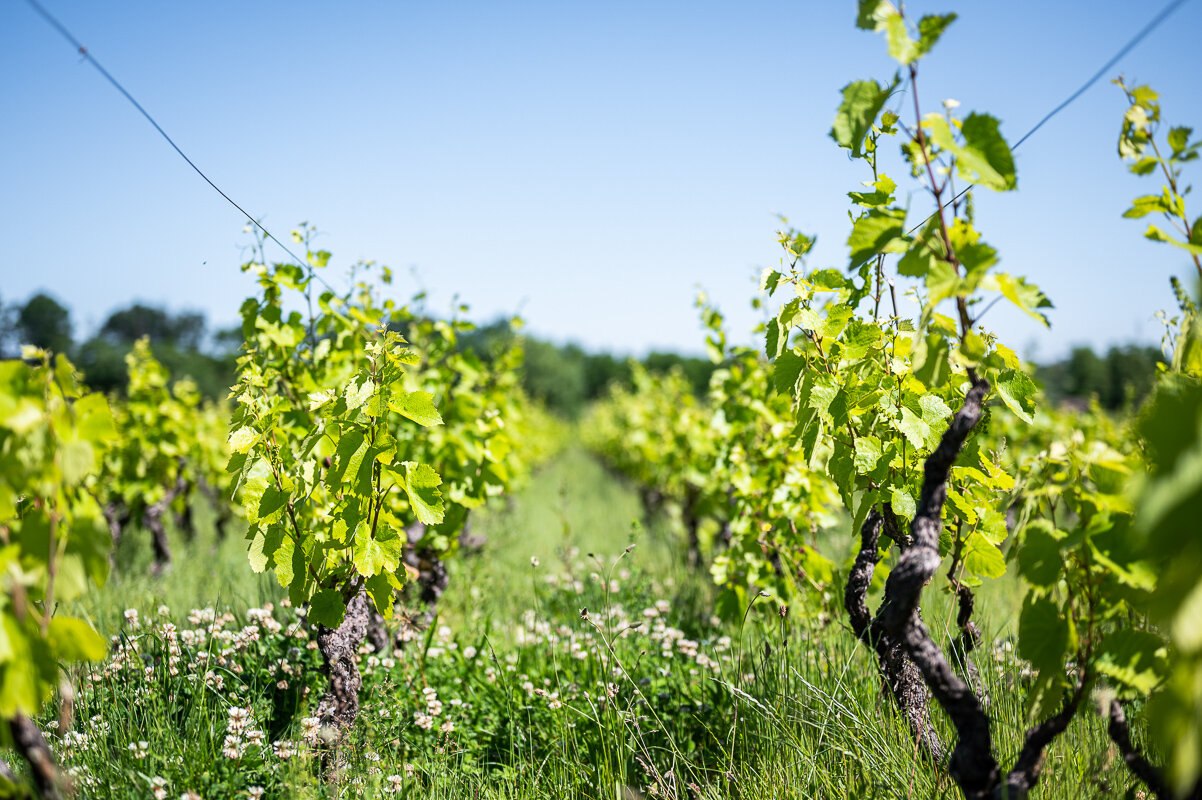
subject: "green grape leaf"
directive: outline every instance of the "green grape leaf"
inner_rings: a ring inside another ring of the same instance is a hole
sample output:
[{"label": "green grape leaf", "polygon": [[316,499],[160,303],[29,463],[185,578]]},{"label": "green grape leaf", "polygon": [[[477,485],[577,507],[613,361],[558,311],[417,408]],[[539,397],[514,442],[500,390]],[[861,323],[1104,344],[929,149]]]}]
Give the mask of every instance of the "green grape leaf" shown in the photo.
[{"label": "green grape leaf", "polygon": [[879,254],[889,252],[902,252],[907,244],[904,226],[906,213],[904,209],[896,208],[870,209],[859,217],[854,224],[847,243],[851,250],[849,270],[855,270]]},{"label": "green grape leaf", "polygon": [[864,185],[875,190],[871,192],[848,192],[849,197],[858,204],[868,207],[878,207],[888,205],[893,199],[896,183],[886,176],[882,174],[876,182],[866,182]]},{"label": "green grape leaf", "polygon": [[771,360],[777,358],[785,348],[788,339],[788,335],[787,331],[783,331],[780,322],[778,318],[774,317],[766,323],[765,346],[765,354]]},{"label": "green grape leaf", "polygon": [[987,538],[974,528],[966,538],[964,545],[964,567],[967,573],[974,576],[993,578],[1000,577],[1006,573],[1005,558],[997,546],[991,542]]},{"label": "green grape leaf", "polygon": [[833,448],[833,453],[828,463],[828,468],[830,476],[843,497],[846,505],[851,508],[850,498],[854,494],[856,474],[854,454],[852,449],[840,441],[835,441]]},{"label": "green grape leaf", "polygon": [[288,492],[282,491],[273,485],[269,485],[264,490],[256,511],[257,519],[263,522],[271,522],[278,518],[280,510],[288,503],[290,496]]},{"label": "green grape leaf", "polygon": [[55,617],[50,620],[47,632],[47,640],[55,658],[71,663],[102,660],[107,654],[107,641],[94,630],[91,625],[82,620],[68,617]]},{"label": "green grape leaf", "polygon": [[938,395],[930,394],[922,394],[918,402],[922,420],[929,426],[933,428],[939,426],[951,417],[953,413],[951,408]]},{"label": "green grape leaf", "polygon": [[920,36],[917,48],[919,56],[925,55],[936,45],[943,33],[950,24],[956,20],[958,15],[953,13],[938,15],[924,15],[919,21],[918,28]]},{"label": "green grape leaf", "polygon": [[381,573],[368,578],[365,583],[366,589],[369,597],[378,612],[387,619],[392,617],[395,592],[390,573]]},{"label": "green grape leaf", "polygon": [[373,537],[370,526],[365,521],[358,526],[354,538],[352,560],[354,567],[362,576],[369,577],[379,574],[384,565],[385,557],[383,550]]},{"label": "green grape leaf", "polygon": [[1050,521],[1040,519],[1033,521],[1025,527],[1017,554],[1019,572],[1032,585],[1044,587],[1051,586],[1059,580],[1064,564],[1060,548],[1065,535],[1056,529]]},{"label": "green grape leaf", "polygon": [[896,88],[897,84],[896,78],[894,83],[887,87],[871,80],[855,81],[844,86],[842,90],[842,101],[837,112],[830,134],[839,146],[850,150],[853,156],[860,157],[864,141],[885,104]]},{"label": "green grape leaf", "polygon": [[913,520],[916,513],[916,502],[908,490],[904,487],[894,487],[890,492],[891,504],[894,512],[904,517],[908,520]]},{"label": "green grape leaf", "polygon": [[1175,126],[1170,129],[1166,139],[1172,150],[1174,156],[1180,156],[1187,149],[1189,136],[1193,133],[1193,129],[1185,126]]},{"label": "green grape leaf", "polygon": [[342,436],[338,443],[332,467],[329,471],[326,478],[326,485],[333,489],[338,489],[344,481],[347,474],[355,478],[370,446],[370,442],[366,439],[364,431],[358,428],[354,428]]},{"label": "green grape leaf", "polygon": [[443,420],[433,403],[433,397],[430,393],[422,391],[415,391],[401,397],[393,396],[389,401],[389,408],[394,411],[423,426],[443,425]]},{"label": "green grape leaf", "polygon": [[899,419],[889,421],[892,428],[901,433],[914,448],[919,449],[924,447],[927,439],[931,433],[931,427],[926,422],[907,407],[903,405]]},{"label": "green grape leaf", "polygon": [[278,530],[279,534],[278,542],[270,552],[277,581],[281,587],[289,587],[294,581],[296,576],[298,564],[297,554],[301,555],[299,567],[302,573],[306,567],[303,558],[303,550],[296,548],[293,538],[277,526],[273,531]]},{"label": "green grape leaf", "polygon": [[1028,423],[1032,423],[1037,389],[1034,383],[1024,371],[1017,369],[1004,370],[998,377],[996,388],[999,396],[1003,401],[1019,418]]},{"label": "green grape leaf", "polygon": [[1020,277],[1015,277],[1005,273],[999,273],[992,276],[992,283],[1009,301],[1046,327],[1050,325],[1049,318],[1038,309],[1053,308],[1052,303],[1037,286]]},{"label": "green grape leaf", "polygon": [[914,376],[929,388],[934,389],[946,382],[950,373],[949,355],[950,350],[946,337],[936,333],[930,333],[924,338],[919,338],[912,357],[912,367]]},{"label": "green grape leaf", "polygon": [[1070,646],[1071,631],[1069,623],[1056,603],[1046,596],[1032,592],[1025,598],[1019,620],[1019,653],[1042,674],[1057,675],[1063,673],[1065,662]]},{"label": "green grape leaf", "polygon": [[873,31],[878,30],[886,15],[890,13],[897,13],[892,3],[887,0],[858,0],[858,4],[856,26],[862,29]]},{"label": "green grape leaf", "polygon": [[116,430],[112,414],[107,399],[99,393],[92,393],[75,400],[74,409],[77,421],[77,431],[80,438],[93,442],[111,441],[116,435]]},{"label": "green grape leaf", "polygon": [[428,465],[411,462],[404,462],[405,473],[404,480],[404,487],[414,511],[420,521],[430,526],[442,522],[444,514],[444,506],[441,493],[437,487],[441,484],[441,479],[437,472]]},{"label": "green grape leaf", "polygon": [[1097,649],[1095,664],[1098,672],[1117,682],[1125,691],[1120,693],[1128,697],[1137,696],[1147,696],[1166,676],[1168,666],[1166,644],[1162,638],[1150,632],[1137,630],[1116,630],[1106,635]]},{"label": "green grape leaf", "polygon": [[77,440],[64,443],[60,451],[60,465],[63,483],[68,486],[76,485],[95,470],[95,450],[88,441]]},{"label": "green grape leaf", "polygon": [[[1000,134],[998,119],[987,114],[971,113],[962,122],[961,130],[966,146],[960,157],[971,154],[971,167],[982,178],[979,182],[998,190],[1013,190],[1017,187],[1016,171],[1010,146]],[[962,159],[959,163],[963,175],[964,165]]]},{"label": "green grape leaf", "polygon": [[1126,218],[1140,218],[1150,213],[1161,213],[1168,214],[1174,212],[1166,196],[1162,195],[1148,195],[1135,198],[1132,202],[1132,206],[1122,216]]},{"label": "green grape leaf", "polygon": [[938,113],[930,113],[923,119],[922,124],[931,142],[955,156],[958,173],[966,180],[999,191],[1016,189],[1016,174],[1012,155],[1009,147],[999,132],[997,119],[987,114],[970,114],[961,124],[960,131],[964,141],[963,146],[957,141],[947,120]]},{"label": "green grape leaf", "polygon": [[791,350],[786,350],[776,358],[773,368],[773,381],[776,391],[783,393],[793,393],[796,389],[797,382],[806,363],[805,359],[797,355]]},{"label": "green grape leaf", "polygon": [[[244,454],[248,452],[255,443],[257,436],[254,430],[248,426],[243,426],[230,433],[228,440],[228,444],[233,453],[238,454]],[[231,465],[234,463],[231,457]]]},{"label": "green grape leaf", "polygon": [[308,619],[312,624],[325,626],[327,628],[337,628],[343,620],[346,612],[346,604],[341,593],[337,589],[329,588],[323,588],[313,595],[309,603]]},{"label": "green grape leaf", "polygon": [[770,296],[774,294],[783,276],[780,271],[769,268],[765,268],[761,275],[759,290],[766,293]]},{"label": "green grape leaf", "polygon": [[265,552],[266,538],[264,531],[255,527],[252,534],[248,550],[248,558],[253,572],[257,573],[261,573],[266,570],[269,558]]}]

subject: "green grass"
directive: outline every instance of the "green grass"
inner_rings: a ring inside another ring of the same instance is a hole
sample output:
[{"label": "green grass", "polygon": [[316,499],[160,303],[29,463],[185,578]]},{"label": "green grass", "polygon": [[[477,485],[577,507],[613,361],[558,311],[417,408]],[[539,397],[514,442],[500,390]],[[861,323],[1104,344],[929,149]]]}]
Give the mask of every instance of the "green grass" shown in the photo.
[{"label": "green grass", "polygon": [[[205,522],[197,542],[174,541],[175,567],[161,579],[148,578],[148,545],[143,532],[130,531],[117,554],[118,574],[82,610],[104,634],[120,637],[113,656],[76,695],[72,737],[51,739],[66,766],[75,770],[82,798],[152,798],[158,778],[162,797],[249,798],[261,786],[266,797],[605,798],[955,798],[955,786],[917,758],[904,726],[883,697],[874,663],[848,632],[833,597],[826,616],[780,618],[773,598],[761,598],[742,624],[715,621],[709,577],[685,571],[668,522],[640,526],[637,498],[583,453],[571,449],[536,475],[526,489],[476,515],[472,527],[489,538],[484,552],[452,564],[450,587],[431,630],[387,659],[363,655],[362,709],[337,783],[321,778],[304,723],[323,688],[318,655],[271,577],[251,574],[240,535],[215,543]],[[1134,786],[1095,712],[1087,710],[1051,748],[1036,798],[1115,798]],[[1003,764],[1012,763],[1026,725],[1023,665],[1006,648],[985,645],[977,657],[989,689],[996,745]],[[1011,630],[1016,613],[1013,586],[999,585],[983,601],[982,627],[991,637]],[[946,599],[929,592],[927,620],[938,636],[952,619]],[[231,709],[249,709],[249,721],[231,726]],[[946,742],[953,738],[945,719],[935,714]],[[126,620],[126,608],[138,610],[137,626]]]}]

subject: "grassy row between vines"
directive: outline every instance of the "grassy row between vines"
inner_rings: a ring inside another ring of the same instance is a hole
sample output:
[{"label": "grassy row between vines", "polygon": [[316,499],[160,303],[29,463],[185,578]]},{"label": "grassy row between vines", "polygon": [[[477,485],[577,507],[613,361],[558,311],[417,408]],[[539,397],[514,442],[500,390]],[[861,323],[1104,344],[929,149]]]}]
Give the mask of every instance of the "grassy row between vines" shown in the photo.
[{"label": "grassy row between vines", "polygon": [[[580,450],[568,450],[512,499],[481,512],[472,526],[489,538],[484,553],[452,564],[451,587],[434,625],[388,657],[363,655],[362,711],[335,784],[317,778],[315,727],[307,719],[323,686],[312,638],[271,577],[251,574],[241,539],[176,541],[176,566],[161,580],[150,579],[145,537],[127,535],[117,554],[118,572],[82,612],[115,643],[109,661],[78,674],[73,709],[44,720],[54,748],[84,797],[107,798],[508,798],[934,798],[959,796],[953,785],[919,760],[906,731],[881,693],[875,665],[846,628],[835,597],[826,613],[793,609],[783,617],[774,598],[762,597],[743,621],[723,622],[713,616],[714,590],[706,575],[684,571],[666,519],[641,527],[636,497]],[[1098,714],[1084,714],[1051,746],[1038,798],[1136,797],[1133,781],[1111,746]],[[976,656],[988,688],[998,747],[1008,763],[1021,743],[1027,673],[1007,641],[1019,610],[1004,582],[981,604],[987,643]],[[951,623],[947,602],[932,596],[926,617],[935,631]]]}]

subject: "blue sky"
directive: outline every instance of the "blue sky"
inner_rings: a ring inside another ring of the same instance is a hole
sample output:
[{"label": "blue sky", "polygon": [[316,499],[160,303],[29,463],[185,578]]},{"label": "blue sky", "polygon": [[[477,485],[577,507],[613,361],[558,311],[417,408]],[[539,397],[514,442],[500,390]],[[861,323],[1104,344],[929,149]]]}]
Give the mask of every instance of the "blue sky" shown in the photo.
[{"label": "blue sky", "polygon": [[[846,264],[846,194],[865,178],[827,136],[842,85],[893,73],[881,38],[854,28],[852,2],[385,3],[88,2],[45,0],[47,6],[140,101],[204,171],[281,238],[300,220],[316,224],[337,268],[361,257],[382,261],[398,272],[397,298],[425,287],[435,310],[449,307],[456,293],[480,320],[520,309],[536,333],[625,353],[660,348],[698,351],[702,338],[691,301],[699,285],[724,308],[736,340],[748,341],[755,276],[780,262],[777,213],[819,238],[812,266]],[[205,312],[213,324],[230,324],[252,286],[240,270],[244,219],[189,169],[147,123],[25,3],[0,5],[0,235],[6,252],[0,299],[12,303],[44,288],[73,309],[77,332],[86,333],[133,299]],[[1123,96],[1104,80],[1018,149],[1019,192],[978,198],[978,228],[1001,253],[1005,269],[1039,282],[1056,305],[1051,332],[999,306],[984,322],[1020,351],[1046,360],[1074,345],[1158,340],[1155,311],[1171,304],[1166,277],[1193,269],[1178,249],[1144,241],[1140,223],[1119,218],[1132,197],[1160,186],[1128,175],[1114,154]],[[919,96],[930,111],[945,97],[997,115],[1012,142],[1086,79],[1162,6],[1161,2],[1014,2],[907,5],[911,15],[957,10],[961,16],[923,67]],[[1202,127],[1202,60],[1194,32],[1202,30],[1202,1],[1189,1],[1114,70],[1159,89],[1167,120]],[[914,220],[928,200],[916,189]]]}]

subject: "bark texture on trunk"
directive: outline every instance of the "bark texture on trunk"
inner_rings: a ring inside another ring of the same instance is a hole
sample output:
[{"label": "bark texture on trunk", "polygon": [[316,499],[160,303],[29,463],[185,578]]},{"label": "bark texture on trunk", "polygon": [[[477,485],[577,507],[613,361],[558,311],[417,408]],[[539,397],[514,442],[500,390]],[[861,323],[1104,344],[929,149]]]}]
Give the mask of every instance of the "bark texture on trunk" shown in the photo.
[{"label": "bark texture on trunk", "polygon": [[682,511],[683,520],[686,530],[687,549],[686,554],[686,565],[691,569],[698,569],[702,563],[699,536],[700,519],[696,508],[698,501],[698,490],[690,485],[687,490],[686,499]]},{"label": "bark texture on trunk", "polygon": [[323,657],[323,671],[328,677],[329,685],[317,708],[317,716],[322,727],[335,729],[340,737],[353,726],[359,710],[359,692],[363,683],[356,662],[357,651],[366,636],[370,614],[370,603],[365,590],[361,585],[349,602],[342,624],[332,629],[318,624],[316,635],[318,648]]},{"label": "bark texture on trunk", "polygon": [[981,641],[981,633],[972,618],[975,602],[975,597],[971,589],[962,583],[955,582],[958,605],[957,624],[960,630],[959,635],[951,641],[949,648],[956,663],[972,689],[976,692],[984,708],[989,708],[990,702],[987,688],[971,655]]},{"label": "bark texture on trunk", "polygon": [[369,617],[366,632],[366,640],[374,652],[381,655],[385,654],[390,646],[390,640],[383,615],[369,601]]},{"label": "bark texture on trunk", "polygon": [[187,491],[188,483],[181,470],[177,476],[174,484],[161,499],[147,508],[143,516],[143,524],[151,533],[154,556],[152,572],[156,577],[171,566],[172,556],[163,521],[164,516],[175,499]]},{"label": "bark texture on trunk", "polygon": [[148,507],[143,516],[143,524],[150,533],[154,557],[152,567],[152,575],[159,576],[171,565],[172,557],[163,522],[163,515],[169,502],[169,498],[165,498]]},{"label": "bark texture on trunk", "polygon": [[[921,674],[907,656],[900,642],[883,633],[874,633],[866,595],[879,559],[878,546],[884,518],[878,509],[872,508],[861,529],[861,546],[845,587],[844,604],[855,635],[876,653],[883,683],[896,702],[911,731],[915,741],[926,758],[935,763],[941,763],[946,756],[945,746],[931,724],[928,703],[928,693]],[[886,515],[892,515],[892,509],[886,509]]]},{"label": "bark texture on trunk", "polygon": [[226,535],[226,527],[233,514],[229,499],[222,496],[217,489],[206,481],[203,476],[197,476],[196,481],[197,489],[206,497],[213,508],[215,513],[215,523],[216,534],[219,539],[224,539]]},{"label": "bark texture on trunk", "polygon": [[[919,603],[924,586],[934,576],[941,563],[938,546],[949,473],[965,441],[982,416],[984,399],[990,388],[988,382],[975,378],[961,408],[957,411],[934,452],[926,459],[922,488],[911,530],[912,540],[886,582],[884,602],[872,624],[873,634],[883,633],[901,641],[908,656],[920,671],[931,693],[951,719],[959,738],[950,756],[949,771],[968,800],[1024,800],[1040,778],[1046,747],[1066,729],[1090,687],[1089,675],[1083,674],[1061,710],[1027,731],[1023,746],[1012,769],[1004,776],[992,750],[990,723],[979,696],[955,670],[924,624],[919,613]],[[961,603],[961,619],[967,623],[972,603]]]},{"label": "bark texture on trunk", "polygon": [[426,606],[421,619],[428,625],[434,620],[438,603],[448,584],[448,576],[445,566],[435,551],[419,545],[425,534],[425,526],[418,521],[406,529],[407,536],[410,547],[406,554],[405,561],[418,572],[418,600]]},{"label": "bark texture on trunk", "polygon": [[1001,788],[1001,773],[993,753],[990,725],[979,699],[968,684],[957,675],[943,652],[935,643],[919,614],[919,603],[924,586],[934,576],[942,561],[938,550],[942,510],[947,493],[947,477],[967,437],[981,417],[984,398],[990,387],[986,381],[976,380],[970,389],[961,408],[955,415],[937,447],[926,460],[923,483],[915,516],[910,528],[912,543],[903,553],[886,583],[884,601],[872,625],[874,636],[883,634],[901,643],[910,659],[918,668],[932,694],[952,720],[959,738],[950,757],[949,771],[969,800],[982,800],[993,796]]},{"label": "bark texture on trunk", "polygon": [[470,513],[465,519],[458,540],[460,551],[463,555],[478,555],[483,551],[488,541],[487,536],[472,531]]},{"label": "bark texture on trunk", "polygon": [[[115,500],[106,504],[102,510],[110,531],[114,551],[119,542],[124,528],[130,518],[129,510]],[[112,555],[110,552],[110,560]]]},{"label": "bark texture on trunk", "polygon": [[63,780],[50,749],[36,724],[29,717],[19,714],[9,720],[9,727],[13,742],[14,749],[29,763],[35,789],[43,800],[60,800],[64,795],[64,787]]},{"label": "bark texture on trunk", "polygon": [[664,499],[663,495],[659,490],[644,486],[640,486],[638,490],[640,500],[643,510],[644,521],[649,523],[660,511],[663,505]]},{"label": "bark texture on trunk", "polygon": [[[1109,708],[1108,734],[1118,749],[1130,772],[1140,779],[1155,796],[1161,800],[1170,800],[1174,797],[1160,769],[1150,763],[1143,754],[1138,751],[1131,740],[1130,731],[1123,707],[1117,699],[1112,699]],[[1202,796],[1202,782],[1201,780],[1192,793],[1186,796],[1190,800]]]}]

